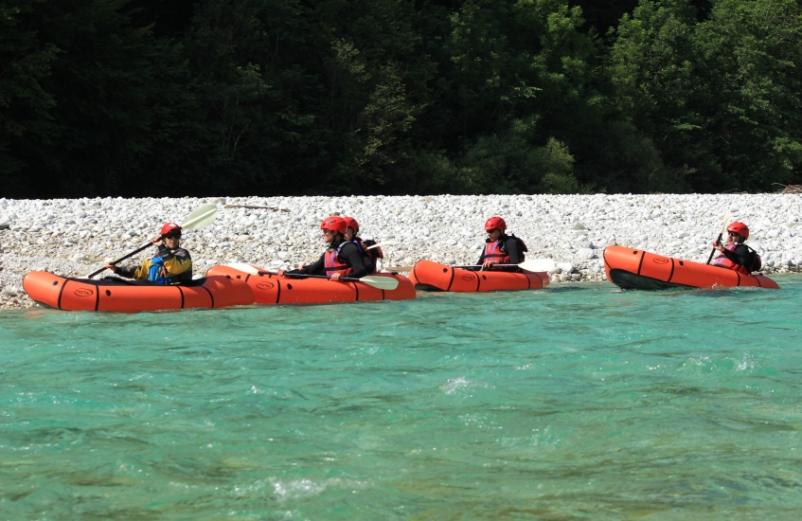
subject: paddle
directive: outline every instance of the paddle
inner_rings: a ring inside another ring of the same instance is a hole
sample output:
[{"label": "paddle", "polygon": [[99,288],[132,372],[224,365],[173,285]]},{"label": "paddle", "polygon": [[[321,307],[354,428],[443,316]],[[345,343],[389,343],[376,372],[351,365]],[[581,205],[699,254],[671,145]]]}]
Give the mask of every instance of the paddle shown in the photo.
[{"label": "paddle", "polygon": [[[519,267],[525,271],[536,272],[551,272],[557,269],[555,261],[545,258],[537,258],[535,259],[527,260],[519,264],[497,264],[494,266],[505,267]],[[414,266],[392,266],[387,268],[388,271],[393,272],[408,272],[412,270]],[[483,266],[477,264],[473,265],[447,265],[448,267],[457,268],[479,268]]]},{"label": "paddle", "polygon": [[[545,272],[554,271],[556,268],[556,263],[551,259],[539,258],[537,259],[526,260],[518,264],[493,264],[490,268],[491,272],[493,267],[517,267],[525,271],[536,272]],[[483,265],[476,264],[474,265],[450,265],[454,268],[482,268]]]},{"label": "paddle", "polygon": [[291,210],[283,208],[269,206],[255,205],[230,204],[225,204],[223,208],[233,208],[256,209],[263,209],[282,212],[289,213]]},{"label": "paddle", "polygon": [[[183,230],[192,230],[206,225],[212,222],[216,216],[217,206],[215,203],[208,203],[197,208],[184,219],[184,223],[181,226]],[[153,245],[153,241],[151,241],[141,247],[111,262],[110,265],[115,265],[144,250]],[[91,274],[86,278],[90,279],[107,269],[105,265]]]},{"label": "paddle", "polygon": [[[360,278],[350,277],[341,277],[338,281],[351,282],[360,282],[377,289],[386,290],[393,290],[397,288],[399,284],[398,280],[392,277],[373,275],[368,275]],[[225,266],[254,275],[264,275],[268,274],[277,275],[278,273],[271,271],[259,269],[251,265],[244,263],[232,263]],[[320,278],[329,279],[327,275],[305,274],[296,273],[286,274],[284,275],[290,278]]]},{"label": "paddle", "polygon": [[[727,213],[723,219],[724,225],[723,223],[722,229],[717,238],[714,244],[720,244],[723,237],[727,230],[727,226],[732,217]],[[709,265],[716,251],[716,247],[714,245],[706,262]]]}]

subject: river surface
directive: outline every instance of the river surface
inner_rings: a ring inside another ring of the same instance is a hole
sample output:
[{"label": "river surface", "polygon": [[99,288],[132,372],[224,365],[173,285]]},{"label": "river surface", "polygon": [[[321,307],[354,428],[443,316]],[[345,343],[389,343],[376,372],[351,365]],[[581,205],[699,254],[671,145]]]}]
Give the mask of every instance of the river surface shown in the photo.
[{"label": "river surface", "polygon": [[42,309],[0,313],[0,519],[249,520],[695,520],[800,519],[802,501],[802,277],[777,277],[781,290],[622,292],[609,284],[557,285],[542,291],[472,295],[420,293],[416,301],[301,307],[257,307],[125,315],[63,312]]}]

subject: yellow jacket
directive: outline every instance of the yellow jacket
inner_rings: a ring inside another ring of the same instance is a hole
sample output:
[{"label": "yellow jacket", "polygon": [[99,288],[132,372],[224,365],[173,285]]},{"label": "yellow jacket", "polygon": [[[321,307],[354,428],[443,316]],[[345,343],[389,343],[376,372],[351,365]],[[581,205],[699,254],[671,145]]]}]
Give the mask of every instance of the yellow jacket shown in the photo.
[{"label": "yellow jacket", "polygon": [[[150,280],[167,284],[178,284],[184,282],[192,281],[192,261],[189,252],[183,248],[178,248],[174,250],[170,250],[163,245],[160,245],[156,256],[144,260],[138,268],[119,268],[115,273],[137,280],[145,281]],[[151,268],[155,268],[154,264],[162,264],[161,269],[156,269],[153,277],[151,277]],[[154,262],[155,259],[160,259],[161,262]]]}]

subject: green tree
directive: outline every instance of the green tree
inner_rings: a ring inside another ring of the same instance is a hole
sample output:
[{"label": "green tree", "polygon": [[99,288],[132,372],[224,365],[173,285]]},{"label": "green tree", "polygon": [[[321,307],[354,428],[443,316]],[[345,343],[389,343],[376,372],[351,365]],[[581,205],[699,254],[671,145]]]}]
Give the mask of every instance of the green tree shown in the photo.
[{"label": "green tree", "polygon": [[[44,0],[5,2],[0,9],[0,176],[4,181],[1,193],[10,196],[19,196],[31,193],[37,186],[36,180],[28,175],[31,162],[42,155],[42,147],[51,146],[59,131],[52,115],[56,101],[45,85],[51,74],[53,61],[57,58],[58,50],[54,45],[39,40],[36,29],[24,21]],[[51,165],[57,160],[51,158]]]},{"label": "green tree", "polygon": [[711,157],[703,143],[705,117],[697,111],[696,100],[707,97],[705,87],[699,84],[699,65],[694,44],[695,10],[683,0],[658,1],[642,0],[631,16],[625,15],[618,26],[617,37],[610,54],[609,74],[615,89],[617,106],[646,140],[635,137],[626,141],[635,147],[646,145],[655,147],[652,161],[642,161],[634,172],[633,185],[641,191],[683,191],[691,187],[715,182],[718,166],[715,158]]},{"label": "green tree", "polygon": [[713,6],[710,20],[700,25],[697,37],[698,46],[704,59],[704,83],[713,95],[705,106],[706,136],[710,149],[719,151],[722,170],[730,180],[729,187],[752,190],[771,190],[773,182],[788,183],[802,181],[802,47],[802,7],[796,0],[755,0],[751,1],[719,0]]},{"label": "green tree", "polygon": [[720,0],[713,2],[709,19],[701,19],[698,13],[684,1],[642,1],[631,17],[625,16],[618,28],[618,37],[611,51],[610,77],[615,86],[617,104],[640,134],[655,147],[659,161],[644,162],[637,174],[645,186],[658,190],[728,191],[737,189],[768,190],[773,182],[789,182],[799,177],[800,169],[800,65],[800,6],[793,0],[758,0],[754,1]]},{"label": "green tree", "polygon": [[[588,153],[589,143],[582,122],[598,112],[599,93],[595,90],[593,65],[597,57],[598,47],[582,29],[584,22],[579,7],[570,8],[565,1],[547,0],[522,0],[515,2],[493,2],[477,0],[465,2],[451,17],[452,28],[449,40],[453,72],[451,78],[454,97],[455,131],[465,153],[458,161],[462,170],[471,172],[472,186],[479,184],[482,191],[490,191],[577,190],[579,186],[574,173],[574,148]],[[532,171],[522,175],[516,165],[524,165]],[[556,157],[561,166],[553,171]],[[544,185],[547,173],[551,182]]]}]

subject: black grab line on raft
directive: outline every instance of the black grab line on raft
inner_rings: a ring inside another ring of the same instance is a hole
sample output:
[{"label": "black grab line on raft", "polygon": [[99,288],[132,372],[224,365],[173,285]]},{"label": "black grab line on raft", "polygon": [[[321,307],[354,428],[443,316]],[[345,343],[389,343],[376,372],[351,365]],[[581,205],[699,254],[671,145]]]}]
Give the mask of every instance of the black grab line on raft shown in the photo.
[{"label": "black grab line on raft", "polygon": [[[278,279],[275,281],[277,288],[277,290],[275,304],[279,304],[280,302],[282,287],[282,283]],[[272,278],[272,274],[268,277]]]},{"label": "black grab line on raft", "polygon": [[457,268],[450,267],[451,272],[451,276],[449,282],[445,291],[450,291],[451,288],[453,283],[456,271]]},{"label": "black grab line on raft", "polygon": [[671,282],[671,280],[672,280],[675,268],[675,262],[674,258],[669,258],[671,261],[671,270],[668,278],[666,282]]},{"label": "black grab line on raft", "polygon": [[479,272],[470,272],[473,273],[475,275],[476,279],[476,287],[475,291],[478,292],[479,292],[480,287],[481,283],[481,279],[478,273]]},{"label": "black grab line on raft", "polygon": [[203,285],[202,284],[201,288],[206,291],[209,296],[211,300],[211,308],[214,308],[215,306],[215,300],[213,295],[211,291]]},{"label": "black grab line on raft", "polygon": [[180,302],[180,308],[184,310],[185,302],[185,298],[183,290],[182,290],[180,285],[176,285],[175,287],[179,290],[180,296],[181,297]]},{"label": "black grab line on raft", "polygon": [[[645,257],[645,252],[641,251],[640,252],[641,254],[639,263],[636,275],[640,276],[641,274],[642,265]],[[650,278],[652,277],[648,277],[646,278]],[[659,279],[654,279],[657,280]]]},{"label": "black grab line on raft", "polygon": [[356,282],[351,282],[352,285],[355,292],[355,301],[358,302],[359,300],[359,289]]},{"label": "black grab line on raft", "polygon": [[63,279],[59,293],[57,301],[57,309],[62,309],[61,305],[62,297],[65,287],[68,281]]},{"label": "black grab line on raft", "polygon": [[99,297],[100,293],[99,289],[101,289],[97,286],[95,286],[96,299],[95,306],[95,310],[93,311],[97,312],[99,309]]}]

